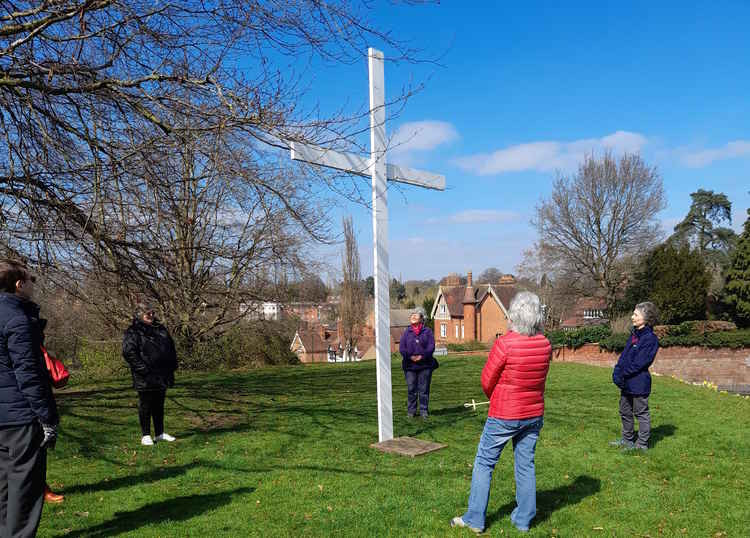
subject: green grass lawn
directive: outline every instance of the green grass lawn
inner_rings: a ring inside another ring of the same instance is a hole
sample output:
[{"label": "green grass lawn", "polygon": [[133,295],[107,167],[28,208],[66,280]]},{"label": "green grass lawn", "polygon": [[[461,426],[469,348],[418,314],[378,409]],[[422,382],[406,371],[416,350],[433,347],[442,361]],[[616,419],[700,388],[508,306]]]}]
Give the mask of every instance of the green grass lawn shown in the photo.
[{"label": "green grass lawn", "polygon": [[[466,509],[474,454],[488,407],[475,412],[462,407],[469,400],[485,401],[478,381],[484,358],[443,358],[432,380],[431,416],[427,421],[406,419],[404,382],[398,361],[393,363],[394,433],[448,444],[446,449],[415,458],[382,453],[369,447],[378,440],[374,362],[273,368],[226,374],[178,374],[178,386],[167,394],[167,431],[179,437],[177,442],[142,448],[137,423],[136,397],[127,380],[87,386],[74,382],[57,396],[63,419],[60,439],[49,459],[48,481],[67,496],[64,505],[45,506],[39,536],[403,536],[471,536],[470,531],[449,528],[449,520]],[[627,455],[607,445],[619,435],[618,391],[611,383],[609,370],[581,365],[554,363],[547,382],[545,422],[536,452],[538,513],[531,530],[531,536],[748,536],[750,513],[750,400],[682,384],[670,378],[655,377],[650,401],[653,427],[652,448],[646,455]],[[507,446],[495,471],[488,513],[488,534],[519,536],[508,520],[514,504],[512,452]]]}]

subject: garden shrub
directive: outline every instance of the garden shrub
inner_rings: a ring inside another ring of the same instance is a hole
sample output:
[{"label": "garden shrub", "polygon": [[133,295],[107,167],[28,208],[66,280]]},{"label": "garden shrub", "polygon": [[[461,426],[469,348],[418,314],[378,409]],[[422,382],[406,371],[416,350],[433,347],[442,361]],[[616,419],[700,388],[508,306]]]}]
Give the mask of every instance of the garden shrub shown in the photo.
[{"label": "garden shrub", "polygon": [[122,356],[122,344],[121,340],[94,341],[79,339],[76,347],[77,349],[75,356],[68,361],[68,357],[59,356],[71,371],[71,385],[78,379],[88,381],[106,379],[124,376],[129,372],[127,365]]},{"label": "garden shrub", "polygon": [[630,333],[612,333],[607,337],[599,341],[600,348],[608,351],[617,352],[621,352],[624,348],[627,342]]},{"label": "garden shrub", "polygon": [[597,343],[607,338],[611,335],[611,331],[608,325],[597,325],[568,331],[562,330],[556,330],[546,331],[545,335],[551,343],[553,348],[566,347],[576,349],[588,343]]}]

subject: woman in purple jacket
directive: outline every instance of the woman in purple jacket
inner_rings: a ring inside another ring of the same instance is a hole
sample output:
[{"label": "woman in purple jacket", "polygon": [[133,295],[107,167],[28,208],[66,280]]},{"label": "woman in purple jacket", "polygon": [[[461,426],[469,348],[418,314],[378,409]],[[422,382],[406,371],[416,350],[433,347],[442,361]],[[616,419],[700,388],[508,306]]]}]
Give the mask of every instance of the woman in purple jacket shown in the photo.
[{"label": "woman in purple jacket", "polygon": [[410,325],[404,333],[400,340],[399,350],[403,358],[402,365],[405,375],[408,393],[407,400],[407,409],[409,418],[415,418],[419,402],[419,411],[422,418],[427,418],[429,414],[428,410],[429,396],[432,373],[438,366],[438,362],[433,356],[435,345],[432,330],[424,325],[424,316],[425,312],[423,308],[418,307],[410,315]]}]

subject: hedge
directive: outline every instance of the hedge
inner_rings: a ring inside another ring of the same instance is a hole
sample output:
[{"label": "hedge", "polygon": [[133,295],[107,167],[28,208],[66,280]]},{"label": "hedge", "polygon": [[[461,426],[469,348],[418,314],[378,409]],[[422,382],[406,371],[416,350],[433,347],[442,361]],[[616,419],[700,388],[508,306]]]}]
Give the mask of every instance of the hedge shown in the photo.
[{"label": "hedge", "polygon": [[576,349],[587,343],[598,343],[608,338],[612,334],[609,326],[605,325],[600,325],[596,326],[586,327],[574,330],[554,330],[546,331],[545,335],[551,343],[553,348],[566,347]]},{"label": "hedge", "polygon": [[[681,346],[686,347],[699,346],[711,348],[750,348],[750,329],[734,330],[728,330],[723,326],[711,327],[712,322],[695,322],[691,321],[672,326],[665,327],[660,331],[665,333],[659,339],[661,347],[668,347]],[[554,348],[561,347],[578,348],[587,343],[598,343],[601,349],[620,353],[624,348],[630,333],[612,333],[608,326],[594,326],[570,331],[554,330],[545,333]]]},{"label": "hedge", "polygon": [[[682,334],[674,335],[670,330],[667,335],[660,337],[659,342],[661,347],[673,347],[677,346],[688,347],[698,346],[710,348],[730,348],[735,349],[746,348],[750,348],[750,329],[744,329],[740,330],[726,331],[698,334]],[[629,335],[626,333],[617,333],[599,342],[600,348],[605,350],[619,352],[623,350]]]}]

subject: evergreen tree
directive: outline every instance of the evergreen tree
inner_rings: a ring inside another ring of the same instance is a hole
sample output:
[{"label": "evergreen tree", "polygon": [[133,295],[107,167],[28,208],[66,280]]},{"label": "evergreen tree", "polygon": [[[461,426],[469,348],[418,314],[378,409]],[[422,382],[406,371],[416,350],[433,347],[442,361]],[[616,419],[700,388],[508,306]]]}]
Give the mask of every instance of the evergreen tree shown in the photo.
[{"label": "evergreen tree", "polygon": [[737,242],[736,247],[732,255],[730,265],[726,273],[726,282],[724,299],[731,309],[735,321],[739,326],[750,327],[750,209],[748,209],[748,217],[744,224],[744,229]]},{"label": "evergreen tree", "polygon": [[433,297],[428,296],[423,299],[422,306],[425,310],[425,325],[429,327],[434,331],[434,320],[431,315],[435,300],[435,298]]},{"label": "evergreen tree", "polygon": [[650,300],[656,304],[661,314],[661,322],[671,324],[689,320],[706,319],[706,299],[710,282],[710,275],[706,268],[705,262],[698,249],[692,250],[685,244],[679,247],[667,242],[650,251],[642,260],[640,269],[636,273],[626,292],[625,307],[631,309],[639,302]]},{"label": "evergreen tree", "polygon": [[674,234],[671,240],[685,241],[698,250],[701,256],[705,257],[714,268],[718,271],[727,265],[730,252],[736,239],[735,232],[731,228],[720,226],[725,222],[731,224],[731,203],[725,194],[699,189],[698,191],[691,193],[692,204],[686,217],[674,227]]}]

